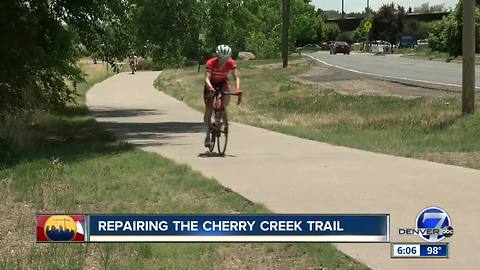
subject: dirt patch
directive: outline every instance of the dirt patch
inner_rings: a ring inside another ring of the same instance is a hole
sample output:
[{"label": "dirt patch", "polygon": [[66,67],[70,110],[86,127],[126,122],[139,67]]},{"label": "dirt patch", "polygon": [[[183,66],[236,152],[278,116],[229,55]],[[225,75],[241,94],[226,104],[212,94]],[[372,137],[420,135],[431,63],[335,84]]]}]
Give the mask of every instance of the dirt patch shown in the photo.
[{"label": "dirt patch", "polygon": [[217,269],[325,269],[314,265],[310,258],[305,254],[300,254],[297,256],[292,256],[293,252],[287,247],[286,249],[274,248],[263,248],[259,246],[251,245],[238,245],[221,246],[218,251],[220,264],[217,267]]},{"label": "dirt patch", "polygon": [[30,204],[23,202],[16,202],[13,190],[12,189],[12,179],[7,178],[0,181],[0,216],[2,216],[2,222],[0,222],[0,257],[7,261],[17,261],[28,253],[28,251],[35,242],[35,210]]},{"label": "dirt patch", "polygon": [[390,81],[378,79],[373,79],[367,76],[350,72],[327,67],[317,66],[313,66],[307,73],[292,78],[292,80],[306,84],[313,85],[326,90],[333,89],[339,93],[347,95],[372,95],[393,96],[405,98],[431,97],[434,98],[446,98],[459,97],[461,93],[453,91],[421,87],[404,83]]},{"label": "dirt patch", "polygon": [[89,247],[87,255],[85,259],[84,269],[87,270],[99,269],[103,268],[101,266],[100,260],[101,261],[100,251],[99,250],[98,245],[91,244]]},{"label": "dirt patch", "polygon": [[465,153],[459,152],[447,152],[445,153],[427,153],[420,155],[420,158],[431,161],[441,163],[460,166],[465,167],[480,169],[480,152],[469,152]]}]

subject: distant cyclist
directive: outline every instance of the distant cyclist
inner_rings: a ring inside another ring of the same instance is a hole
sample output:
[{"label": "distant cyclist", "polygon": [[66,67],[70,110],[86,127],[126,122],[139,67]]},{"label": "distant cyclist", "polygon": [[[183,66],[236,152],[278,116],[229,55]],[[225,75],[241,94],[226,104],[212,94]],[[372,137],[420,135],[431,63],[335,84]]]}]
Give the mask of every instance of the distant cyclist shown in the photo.
[{"label": "distant cyclist", "polygon": [[226,108],[230,101],[231,86],[228,77],[228,76],[231,71],[236,83],[235,92],[238,96],[237,104],[241,104],[240,80],[236,62],[231,57],[231,53],[232,51],[230,47],[226,45],[219,45],[216,49],[217,56],[212,58],[207,61],[205,66],[206,70],[205,75],[204,98],[205,105],[204,122],[204,126],[206,135],[205,142],[205,147],[209,147],[211,143],[210,140],[209,131],[213,109],[213,100],[215,95],[215,91],[219,90],[227,95],[222,95],[221,100],[221,108]]},{"label": "distant cyclist", "polygon": [[135,52],[132,52],[129,56],[129,64],[131,71],[132,75],[133,74],[137,71],[136,70],[138,62],[138,59],[136,55],[135,56]]}]

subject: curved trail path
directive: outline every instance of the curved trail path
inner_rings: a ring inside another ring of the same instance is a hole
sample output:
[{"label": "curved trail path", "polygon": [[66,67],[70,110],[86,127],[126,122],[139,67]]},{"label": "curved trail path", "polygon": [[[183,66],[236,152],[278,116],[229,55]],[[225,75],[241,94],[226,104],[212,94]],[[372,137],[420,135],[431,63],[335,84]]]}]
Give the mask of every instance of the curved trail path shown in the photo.
[{"label": "curved trail path", "polygon": [[[476,170],[346,148],[303,139],[241,124],[232,124],[226,158],[206,157],[203,142],[202,114],[179,101],[160,92],[153,87],[153,82],[160,72],[139,72],[133,76],[123,72],[94,86],[87,94],[87,104],[99,122],[120,137],[145,150],[158,153],[177,162],[187,164],[207,177],[213,177],[222,184],[252,201],[262,203],[275,213],[391,213],[391,241],[420,241],[418,237],[401,237],[396,234],[399,227],[414,227],[414,221],[419,211],[428,206],[439,206],[444,208],[452,218],[455,234],[450,240],[450,259],[390,259],[390,244],[336,244],[341,251],[375,269],[478,269],[480,264],[480,238],[478,223],[480,219],[480,171]],[[202,94],[199,88],[199,99]]]}]

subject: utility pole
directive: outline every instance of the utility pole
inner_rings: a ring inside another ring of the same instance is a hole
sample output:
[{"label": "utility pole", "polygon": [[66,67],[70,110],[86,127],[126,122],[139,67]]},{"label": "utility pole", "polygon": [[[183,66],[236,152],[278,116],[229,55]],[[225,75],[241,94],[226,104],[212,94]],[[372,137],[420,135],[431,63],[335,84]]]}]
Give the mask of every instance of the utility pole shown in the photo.
[{"label": "utility pole", "polygon": [[344,29],[345,20],[344,5],[344,0],[342,0],[342,28],[341,30],[343,33]]},{"label": "utility pole", "polygon": [[289,45],[288,43],[289,39],[289,31],[290,11],[290,0],[283,0],[283,19],[282,40],[282,52],[283,64],[283,68],[286,68],[288,65]]},{"label": "utility pole", "polygon": [[475,0],[463,0],[463,29],[462,40],[463,46],[462,50],[463,62],[462,91],[462,110],[463,114],[473,114],[475,109],[475,34]]},{"label": "utility pole", "polygon": [[[367,0],[366,17],[369,22],[370,16],[369,0]],[[369,45],[370,41],[369,43],[370,28],[369,30],[366,34],[366,48],[369,48],[371,47]],[[371,51],[368,49],[368,53],[369,52]]]}]

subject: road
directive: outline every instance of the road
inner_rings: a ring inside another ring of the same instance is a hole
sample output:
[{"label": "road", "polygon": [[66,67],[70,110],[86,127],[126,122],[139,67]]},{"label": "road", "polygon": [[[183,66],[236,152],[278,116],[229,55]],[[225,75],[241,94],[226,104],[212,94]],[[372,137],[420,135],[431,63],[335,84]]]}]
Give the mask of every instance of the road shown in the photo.
[{"label": "road", "polygon": [[152,85],[159,72],[139,72],[135,75],[122,73],[94,86],[87,94],[87,104],[98,121],[115,134],[145,150],[157,153],[191,167],[252,201],[262,203],[275,213],[317,213],[321,214],[344,213],[391,213],[391,241],[420,241],[418,237],[402,237],[396,234],[397,227],[414,227],[414,221],[419,211],[428,206],[439,206],[445,208],[452,218],[455,234],[450,240],[451,258],[447,260],[390,259],[390,244],[337,244],[339,250],[375,269],[422,269],[476,269],[480,265],[478,227],[480,208],[480,171],[471,169],[406,158],[374,153],[307,140],[241,124],[233,123],[230,129],[228,155],[224,158],[206,156],[203,146],[202,114],[181,102],[158,91]]},{"label": "road", "polygon": [[[409,82],[423,86],[438,86],[458,91],[461,91],[462,79],[462,65],[458,63],[450,63],[435,61],[430,61],[406,58],[395,55],[376,56],[371,54],[361,54],[353,53],[350,55],[330,55],[328,51],[309,54],[320,62],[330,65],[355,72],[375,76],[387,78],[397,81]],[[476,86],[478,92],[480,88],[480,69],[476,67]]]}]

